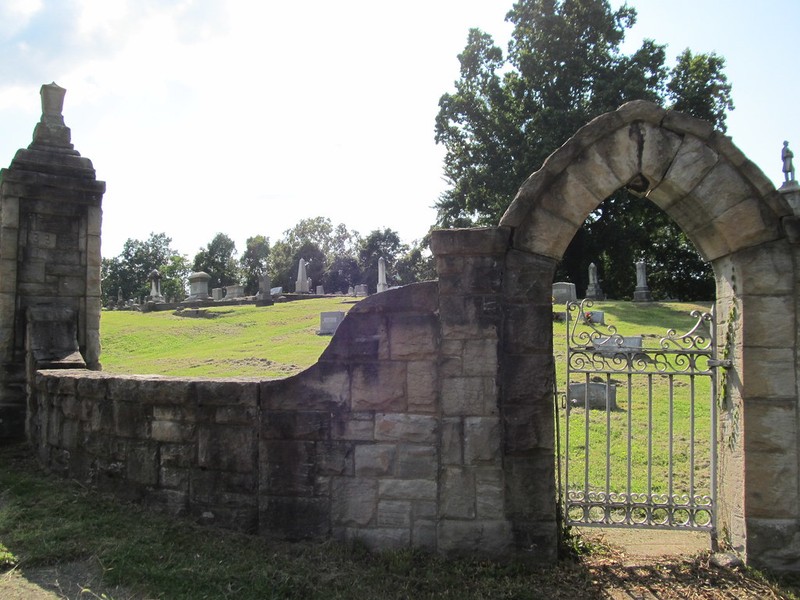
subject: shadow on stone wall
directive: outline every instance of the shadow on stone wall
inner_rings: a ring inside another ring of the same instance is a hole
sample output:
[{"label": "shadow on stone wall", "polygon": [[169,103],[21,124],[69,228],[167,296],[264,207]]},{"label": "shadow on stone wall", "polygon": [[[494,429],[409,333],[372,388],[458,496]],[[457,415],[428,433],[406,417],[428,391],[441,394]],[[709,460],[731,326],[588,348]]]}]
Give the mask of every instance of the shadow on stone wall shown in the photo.
[{"label": "shadow on stone wall", "polygon": [[240,378],[208,380],[154,376],[117,376],[85,370],[41,370],[36,375],[31,397],[30,436],[43,463],[53,470],[171,514],[188,515],[200,521],[283,539],[360,537],[373,547],[435,546],[439,420],[436,415],[437,356],[440,336],[437,313],[438,289],[435,281],[393,290],[365,299],[351,310],[317,364],[288,379],[262,381]]}]

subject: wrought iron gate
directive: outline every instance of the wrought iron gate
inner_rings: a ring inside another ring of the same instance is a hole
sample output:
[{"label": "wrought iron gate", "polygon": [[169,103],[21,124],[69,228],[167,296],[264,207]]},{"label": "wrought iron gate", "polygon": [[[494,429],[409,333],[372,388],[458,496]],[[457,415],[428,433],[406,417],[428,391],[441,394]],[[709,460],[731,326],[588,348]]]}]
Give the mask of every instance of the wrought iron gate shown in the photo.
[{"label": "wrought iron gate", "polygon": [[664,336],[648,335],[636,336],[620,335],[613,325],[604,325],[601,312],[591,310],[591,301],[566,304],[566,391],[561,396],[559,454],[563,459],[559,490],[564,499],[563,514],[567,525],[614,527],[715,530],[716,490],[716,367],[721,365],[716,356],[716,334],[713,313],[693,311],[694,326],[684,335],[670,329]]}]

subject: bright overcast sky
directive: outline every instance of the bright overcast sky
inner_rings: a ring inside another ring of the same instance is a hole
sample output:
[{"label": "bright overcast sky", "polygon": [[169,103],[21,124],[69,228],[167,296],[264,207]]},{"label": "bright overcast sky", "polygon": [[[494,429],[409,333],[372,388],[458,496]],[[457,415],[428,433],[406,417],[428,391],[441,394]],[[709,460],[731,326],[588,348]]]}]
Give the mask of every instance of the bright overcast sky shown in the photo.
[{"label": "bright overcast sky", "polygon": [[[127,238],[145,239],[151,232],[165,232],[179,251],[191,257],[219,231],[230,235],[241,252],[246,238],[261,233],[274,241],[301,218],[323,216],[363,233],[391,226],[408,242],[425,234],[435,218],[434,203],[446,185],[441,176],[443,150],[433,142],[438,97],[452,89],[469,27],[481,27],[505,50],[510,28],[503,20],[512,0],[406,0],[400,3],[371,0],[263,0],[0,0],[0,166],[8,166],[17,148],[27,146],[40,115],[39,87],[53,80],[67,90],[64,112],[76,149],[93,161],[99,179],[108,182],[104,198],[103,255],[116,256]],[[638,23],[628,34],[627,52],[647,36],[667,45],[670,61],[687,46],[696,52],[715,51],[725,57],[736,109],[730,114],[728,134],[777,186],[782,180],[780,150],[785,138],[800,157],[800,85],[797,70],[800,0],[631,0],[639,13]]]}]

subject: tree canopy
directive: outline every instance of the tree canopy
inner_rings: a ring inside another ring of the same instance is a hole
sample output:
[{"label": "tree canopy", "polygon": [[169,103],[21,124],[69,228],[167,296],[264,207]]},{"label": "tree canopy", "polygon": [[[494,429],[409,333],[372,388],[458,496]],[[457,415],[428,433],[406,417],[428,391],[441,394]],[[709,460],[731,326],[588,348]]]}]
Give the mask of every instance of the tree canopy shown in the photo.
[{"label": "tree canopy", "polygon": [[149,274],[156,268],[161,274],[161,291],[163,296],[173,298],[183,298],[186,278],[190,270],[187,258],[171,248],[172,239],[164,233],[151,233],[146,241],[129,238],[124,244],[121,253],[116,257],[103,259],[101,267],[102,287],[102,296],[104,304],[117,299],[120,293],[124,300],[139,299],[150,294]]},{"label": "tree canopy", "polygon": [[208,284],[210,289],[217,288],[239,283],[239,270],[235,257],[237,253],[234,241],[226,234],[218,233],[205,248],[201,249],[195,256],[193,266],[194,272],[205,271],[211,277]]},{"label": "tree canopy", "polygon": [[[526,178],[538,169],[549,155],[591,119],[630,100],[644,99],[706,119],[724,131],[726,111],[733,108],[722,57],[715,54],[694,54],[688,49],[681,53],[673,70],[667,67],[665,46],[646,39],[637,50],[627,55],[620,49],[627,31],[636,23],[636,9],[625,5],[613,11],[606,0],[518,0],[505,18],[515,26],[505,55],[490,36],[478,29],[469,30],[465,50],[459,55],[460,75],[453,91],[442,95],[435,124],[435,140],[445,148],[444,174],[449,186],[437,202],[437,225],[446,227],[496,224]],[[592,213],[566,253],[559,268],[562,276],[585,288],[588,262],[597,262],[607,292],[621,298],[633,291],[633,260],[642,258],[652,266],[655,240],[661,240],[660,256],[668,266],[653,290],[656,294],[699,297],[714,289],[709,270],[685,237],[669,218],[651,203],[634,198],[621,189]],[[613,248],[607,242],[621,229],[640,228],[650,227],[643,235],[625,233],[626,243]],[[677,264],[691,266],[692,276],[687,278],[673,268]]]}]

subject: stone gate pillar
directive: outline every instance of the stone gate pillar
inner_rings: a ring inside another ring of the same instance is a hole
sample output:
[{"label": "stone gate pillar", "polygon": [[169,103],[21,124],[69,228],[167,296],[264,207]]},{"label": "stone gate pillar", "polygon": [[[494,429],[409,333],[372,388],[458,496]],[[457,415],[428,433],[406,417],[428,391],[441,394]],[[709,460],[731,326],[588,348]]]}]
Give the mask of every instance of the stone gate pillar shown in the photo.
[{"label": "stone gate pillar", "polygon": [[45,364],[50,367],[83,364],[92,369],[99,369],[100,273],[101,202],[106,183],[97,180],[91,161],[80,156],[71,143],[70,129],[65,126],[62,111],[65,90],[54,83],[41,87],[42,116],[34,131],[33,140],[27,149],[19,150],[8,168],[0,170],[0,437],[20,437],[25,433],[26,358],[33,355],[33,366]]},{"label": "stone gate pillar", "polygon": [[552,385],[553,378],[551,285],[556,261],[510,249],[512,229],[500,228],[434,231],[431,244],[439,277],[439,307],[442,339],[440,373],[441,385],[442,435],[438,545],[439,550],[489,554],[520,553],[538,562],[553,562],[557,555],[557,532],[553,438]]},{"label": "stone gate pillar", "polygon": [[439,278],[439,307],[441,330],[440,380],[441,384],[442,436],[437,547],[444,552],[469,552],[485,554],[504,554],[513,551],[513,532],[505,513],[505,480],[503,470],[503,449],[499,404],[498,353],[502,320],[500,299],[505,255],[509,244],[510,230],[506,228],[434,231],[431,242]]}]

